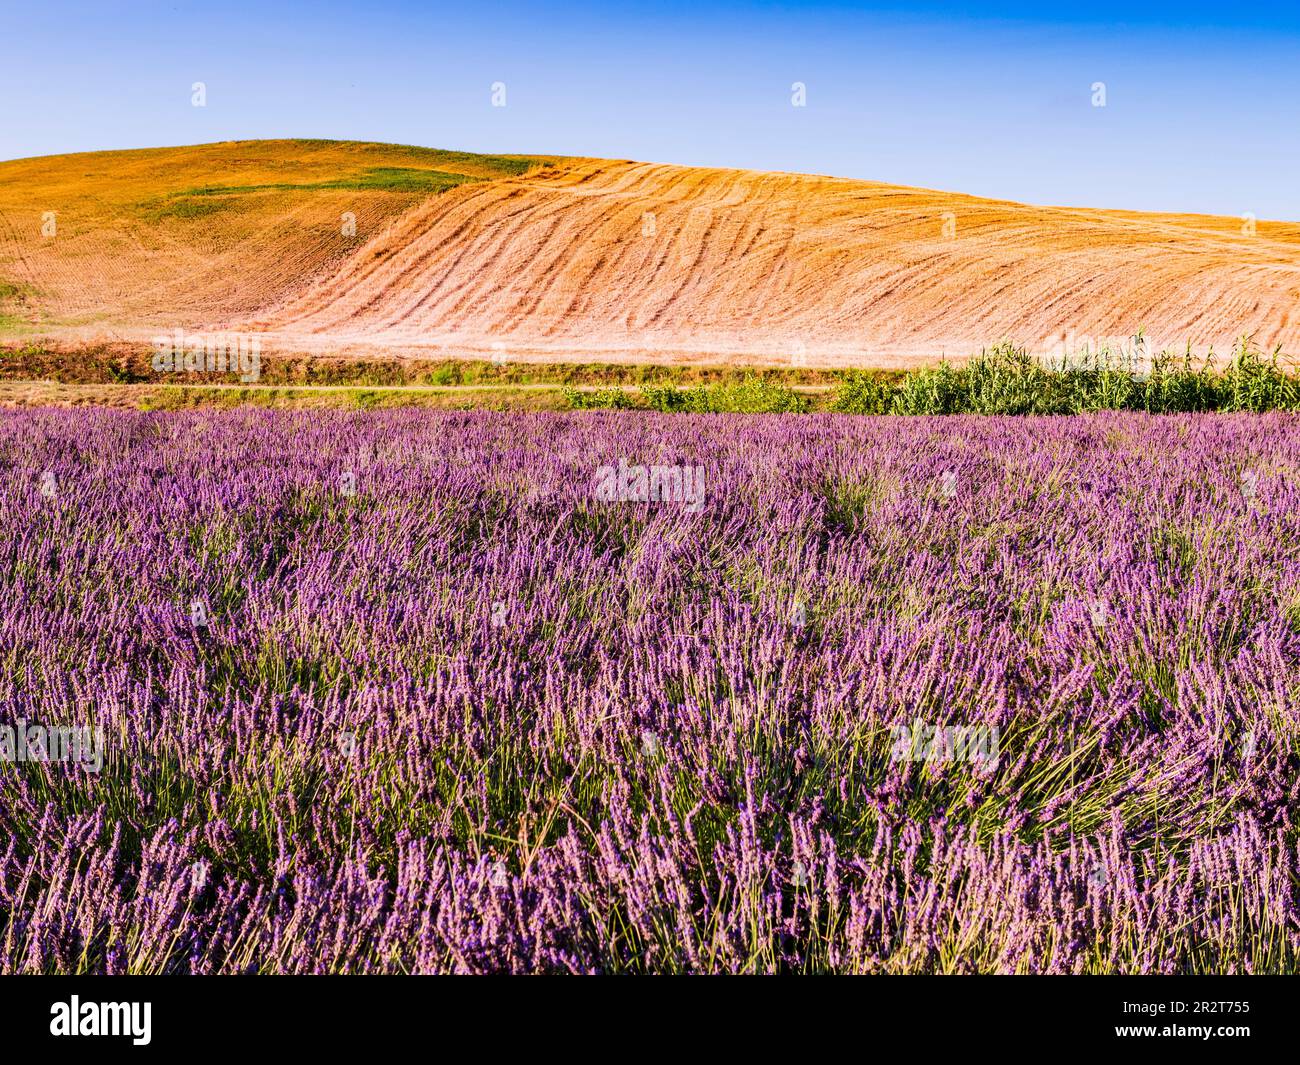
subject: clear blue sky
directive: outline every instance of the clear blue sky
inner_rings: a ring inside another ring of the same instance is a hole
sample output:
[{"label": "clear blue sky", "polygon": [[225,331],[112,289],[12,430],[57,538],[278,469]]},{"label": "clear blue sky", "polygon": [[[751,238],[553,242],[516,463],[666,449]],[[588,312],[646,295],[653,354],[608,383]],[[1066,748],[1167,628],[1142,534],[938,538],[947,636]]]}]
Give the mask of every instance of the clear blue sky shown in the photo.
[{"label": "clear blue sky", "polygon": [[[261,137],[356,138],[495,152],[542,152],[812,172],[896,182],[1039,203],[1196,211],[1300,220],[1300,4],[1164,3],[1136,6],[1107,0],[1071,3],[707,3],[516,3],[500,0],[439,3],[198,3],[80,4],[35,0],[7,5],[5,61],[0,67],[0,158]],[[196,80],[207,84],[207,107],[192,108],[189,89]],[[505,82],[507,107],[491,107],[490,85]],[[791,84],[807,85],[807,107],[790,106]],[[1107,107],[1092,107],[1092,83],[1106,83]]]}]

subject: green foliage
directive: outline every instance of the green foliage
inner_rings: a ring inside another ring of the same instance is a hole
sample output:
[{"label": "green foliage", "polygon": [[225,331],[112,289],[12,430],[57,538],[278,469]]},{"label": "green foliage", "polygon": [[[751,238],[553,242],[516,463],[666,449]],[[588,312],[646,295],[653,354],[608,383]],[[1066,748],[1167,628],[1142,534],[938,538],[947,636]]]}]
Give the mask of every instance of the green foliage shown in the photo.
[{"label": "green foliage", "polygon": [[1045,415],[1082,413],[1100,410],[1128,410],[1161,413],[1209,411],[1262,411],[1300,408],[1300,383],[1280,367],[1280,350],[1266,357],[1244,337],[1235,348],[1233,359],[1223,371],[1215,371],[1211,359],[1194,366],[1190,350],[1179,358],[1162,351],[1147,366],[1128,354],[1104,349],[1065,359],[1053,365],[1029,356],[1025,350],[1006,344],[984,351],[960,368],[947,363],[910,372],[895,386],[865,372],[851,372],[842,378],[830,408],[843,413],[922,415],[955,414]]},{"label": "green foliage", "polygon": [[351,393],[351,398],[354,405],[360,409],[371,409],[381,404],[383,399],[382,393],[372,390],[357,390]]},{"label": "green foliage", "polygon": [[396,191],[422,191],[439,192],[459,184],[483,180],[472,176],[444,171],[397,167],[369,168],[358,175],[319,182],[295,183],[284,182],[241,185],[202,186],[177,192],[172,196],[183,199],[188,198],[238,195],[268,191],[363,190],[377,189]]},{"label": "green foliage", "polygon": [[146,216],[153,221],[171,218],[185,220],[202,218],[240,205],[239,197],[251,194],[272,192],[353,191],[385,191],[436,195],[462,184],[482,181],[479,177],[437,170],[400,167],[375,167],[351,176],[326,181],[297,183],[283,182],[242,185],[215,185],[190,188],[171,193],[166,199],[144,205]]},{"label": "green foliage", "polygon": [[1048,369],[1021,349],[1005,344],[988,351],[982,352],[959,371],[961,378],[957,394],[964,397],[964,409],[972,413],[1012,415],[1046,414],[1059,413],[1063,403],[1062,386],[1067,383],[1055,378]]},{"label": "green foliage", "polygon": [[214,199],[208,200],[190,197],[176,199],[148,211],[147,216],[151,222],[171,218],[185,220],[207,217],[236,206],[234,199]]},{"label": "green foliage", "polygon": [[564,394],[571,408],[577,410],[604,409],[630,409],[635,405],[627,392],[619,388],[584,390],[571,387],[564,387]]},{"label": "green foliage", "polygon": [[1268,358],[1244,340],[1239,345],[1221,383],[1222,400],[1220,410],[1260,412],[1277,409],[1291,409],[1297,405],[1297,388],[1295,380],[1284,374],[1278,365],[1280,350],[1275,350]]},{"label": "green foliage", "polygon": [[293,143],[300,148],[329,148],[345,146],[355,151],[374,154],[389,158],[398,154],[406,156],[411,160],[434,165],[479,167],[502,175],[519,176],[546,160],[528,157],[493,155],[406,145],[396,145],[379,142],[354,142],[331,139],[296,139]]},{"label": "green foliage", "polygon": [[865,414],[887,414],[891,412],[893,391],[888,382],[876,373],[869,371],[849,371],[844,376],[833,397],[831,408],[834,412]]},{"label": "green foliage", "polygon": [[1146,384],[1144,409],[1152,413],[1192,412],[1211,411],[1219,408],[1220,396],[1218,379],[1208,361],[1197,367],[1193,366],[1189,350],[1178,362],[1171,356],[1162,354],[1154,359],[1150,378]]},{"label": "green foliage", "polygon": [[911,415],[938,414],[949,414],[962,412],[962,372],[944,361],[938,368],[920,370],[907,374],[892,397],[891,413]]},{"label": "green foliage", "polygon": [[639,406],[663,412],[678,413],[802,413],[809,409],[809,400],[785,385],[750,373],[739,381],[717,383],[683,389],[673,384],[643,386],[640,391],[641,403],[635,402],[632,393],[619,388],[588,390],[565,387],[564,393],[571,409],[628,409]]},{"label": "green foliage", "polygon": [[641,392],[651,408],[659,411],[699,413],[801,413],[808,409],[808,401],[789,387],[756,375],[748,375],[739,382],[712,384],[683,390],[673,385],[647,386]]}]

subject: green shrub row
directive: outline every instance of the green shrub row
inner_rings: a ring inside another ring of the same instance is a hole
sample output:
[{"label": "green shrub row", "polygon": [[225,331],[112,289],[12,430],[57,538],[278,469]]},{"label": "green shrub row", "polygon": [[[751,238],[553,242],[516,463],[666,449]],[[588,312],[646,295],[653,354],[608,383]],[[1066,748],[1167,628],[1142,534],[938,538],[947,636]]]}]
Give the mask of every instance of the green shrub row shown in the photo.
[{"label": "green shrub row", "polygon": [[[1181,355],[1163,353],[1146,360],[1104,349],[1054,361],[1041,360],[1008,343],[984,351],[961,366],[949,363],[899,374],[863,370],[843,372],[830,398],[817,407],[843,413],[914,415],[961,414],[1033,415],[1072,414],[1103,410],[1145,411],[1153,413],[1300,410],[1300,379],[1282,369],[1280,351],[1265,354],[1243,339],[1226,366],[1216,366],[1212,357],[1196,362],[1189,351]],[[644,409],[690,413],[802,413],[812,408],[811,400],[783,384],[749,374],[743,380],[683,388],[673,385],[643,385],[638,394],[618,388],[582,391],[566,387],[565,394],[572,409]]]},{"label": "green shrub row", "polygon": [[844,413],[925,415],[942,414],[1071,414],[1102,410],[1126,410],[1159,413],[1207,411],[1260,411],[1300,408],[1300,381],[1280,368],[1278,350],[1267,356],[1243,340],[1224,369],[1215,368],[1209,358],[1198,365],[1188,353],[1178,357],[1163,353],[1146,362],[1103,350],[1052,363],[1042,361],[1009,344],[987,350],[961,367],[950,364],[910,372],[894,383],[866,370],[847,373],[835,393],[830,409]]}]

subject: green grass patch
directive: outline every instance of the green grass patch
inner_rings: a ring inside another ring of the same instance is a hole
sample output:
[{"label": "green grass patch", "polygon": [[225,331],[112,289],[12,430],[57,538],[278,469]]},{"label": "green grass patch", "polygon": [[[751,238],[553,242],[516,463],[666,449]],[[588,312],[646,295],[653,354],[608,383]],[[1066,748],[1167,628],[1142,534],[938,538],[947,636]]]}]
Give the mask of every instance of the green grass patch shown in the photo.
[{"label": "green grass patch", "polygon": [[297,139],[292,142],[302,148],[328,148],[346,146],[360,153],[372,153],[390,159],[397,154],[425,164],[430,167],[466,167],[481,168],[502,176],[519,176],[548,161],[533,157],[486,154],[403,145],[394,145],[377,142],[354,142],[326,139]]},{"label": "green grass patch", "polygon": [[36,293],[31,287],[21,283],[0,279],[0,331],[19,331],[30,328],[32,324],[23,313],[26,309],[27,301]]},{"label": "green grass patch", "polygon": [[190,220],[204,218],[226,211],[237,205],[233,201],[226,199],[203,200],[184,198],[156,207],[148,208],[148,218],[153,221],[168,219]]},{"label": "green grass patch", "polygon": [[482,177],[438,170],[398,167],[378,167],[368,169],[357,175],[316,182],[279,182],[242,185],[215,185],[194,187],[170,193],[164,200],[153,200],[142,205],[146,217],[153,221],[168,219],[188,220],[205,218],[240,206],[240,197],[265,193],[345,191],[383,191],[408,194],[437,195],[463,184],[487,180]]},{"label": "green grass patch", "polygon": [[282,182],[245,185],[219,185],[198,187],[179,191],[170,195],[179,198],[187,198],[240,195],[272,191],[374,190],[439,193],[457,185],[485,180],[474,176],[444,171],[397,167],[380,167],[368,169],[358,175],[325,181],[300,183]]},{"label": "green grass patch", "polygon": [[749,373],[739,380],[684,388],[671,384],[641,386],[638,397],[621,388],[586,390],[566,387],[564,393],[572,409],[627,409],[638,407],[665,412],[698,413],[802,413],[809,409],[811,401],[784,384]]}]

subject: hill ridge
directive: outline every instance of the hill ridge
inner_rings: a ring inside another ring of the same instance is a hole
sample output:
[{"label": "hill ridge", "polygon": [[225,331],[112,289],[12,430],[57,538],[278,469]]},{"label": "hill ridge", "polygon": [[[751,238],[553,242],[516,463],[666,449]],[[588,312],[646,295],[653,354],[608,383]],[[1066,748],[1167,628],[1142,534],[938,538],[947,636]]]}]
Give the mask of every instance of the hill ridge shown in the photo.
[{"label": "hill ridge", "polygon": [[[243,141],[129,153],[91,153],[0,163],[0,290],[22,294],[0,329],[140,336],[166,325],[259,332],[273,348],[325,353],[376,350],[486,356],[502,351],[532,357],[901,365],[940,355],[964,355],[1008,337],[1034,348],[1145,332],[1164,345],[1224,351],[1243,333],[1265,346],[1300,350],[1300,224],[1093,208],[1049,207],[845,178],[629,161],[462,153],[361,142]],[[60,220],[56,239],[39,237],[42,199]],[[356,234],[346,236],[338,220],[351,213]]]}]

